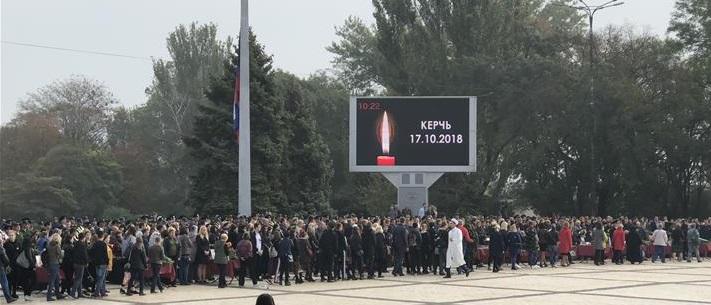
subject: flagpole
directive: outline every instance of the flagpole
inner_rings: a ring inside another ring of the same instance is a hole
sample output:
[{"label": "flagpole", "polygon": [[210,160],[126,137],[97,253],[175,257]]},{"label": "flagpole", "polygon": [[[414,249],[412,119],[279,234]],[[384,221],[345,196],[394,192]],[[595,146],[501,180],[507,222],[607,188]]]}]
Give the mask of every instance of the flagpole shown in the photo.
[{"label": "flagpole", "polygon": [[240,215],[251,216],[252,212],[251,205],[251,161],[250,150],[251,146],[250,133],[250,109],[249,90],[250,78],[249,69],[250,65],[249,60],[249,36],[248,9],[248,0],[241,0],[241,17],[239,47],[240,90],[239,93],[239,139],[238,143],[239,147],[238,156],[238,213]]}]

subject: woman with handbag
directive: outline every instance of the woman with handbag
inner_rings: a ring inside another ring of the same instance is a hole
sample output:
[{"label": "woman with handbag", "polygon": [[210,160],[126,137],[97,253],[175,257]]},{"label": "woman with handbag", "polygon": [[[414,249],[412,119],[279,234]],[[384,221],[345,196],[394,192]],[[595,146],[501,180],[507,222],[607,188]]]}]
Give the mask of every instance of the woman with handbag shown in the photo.
[{"label": "woman with handbag", "polygon": [[37,252],[34,246],[36,242],[37,235],[35,234],[27,238],[23,239],[21,251],[16,260],[17,266],[20,267],[16,270],[21,281],[20,283],[24,290],[24,301],[31,301],[31,294],[36,282],[36,264],[37,266],[36,258]]},{"label": "woman with handbag", "polygon": [[257,284],[257,267],[256,260],[253,256],[253,246],[248,232],[245,232],[242,237],[242,239],[238,242],[236,247],[238,259],[240,260],[240,265],[238,271],[238,281],[239,287],[244,287],[245,278],[249,269],[250,277],[254,286],[258,285]]},{"label": "woman with handbag", "polygon": [[[297,229],[295,246],[299,254],[299,258],[301,270],[305,275],[304,279],[309,282],[315,282],[312,276],[313,272],[312,264],[312,260],[314,256],[314,251],[311,244],[309,240],[309,236],[305,230],[301,228]],[[298,278],[302,278],[302,272],[298,272]]]},{"label": "woman with handbag", "polygon": [[[133,287],[134,282],[138,281],[139,289],[139,295],[141,296],[145,295],[143,291],[145,284],[144,276],[144,272],[147,267],[147,260],[145,247],[142,238],[138,236],[135,243],[131,249],[129,254],[128,263],[124,266],[124,270],[131,270],[131,275],[130,279],[128,283],[128,287]],[[133,294],[133,291],[129,290],[126,294],[129,296]]]}]

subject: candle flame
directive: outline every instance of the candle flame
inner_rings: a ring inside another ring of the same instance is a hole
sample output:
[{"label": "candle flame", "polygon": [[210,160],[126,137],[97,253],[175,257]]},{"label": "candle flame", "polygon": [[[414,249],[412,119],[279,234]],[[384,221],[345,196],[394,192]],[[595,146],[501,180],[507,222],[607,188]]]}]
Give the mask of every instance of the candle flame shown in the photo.
[{"label": "candle flame", "polygon": [[388,154],[390,149],[390,125],[388,117],[387,112],[384,112],[381,127],[380,134],[381,132],[381,147],[384,154]]}]

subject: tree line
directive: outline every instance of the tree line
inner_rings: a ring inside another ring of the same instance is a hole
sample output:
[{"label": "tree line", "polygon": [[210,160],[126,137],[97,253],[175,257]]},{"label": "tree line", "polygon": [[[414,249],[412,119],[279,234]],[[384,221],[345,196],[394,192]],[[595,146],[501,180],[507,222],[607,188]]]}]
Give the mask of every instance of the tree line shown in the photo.
[{"label": "tree line", "polygon": [[[595,33],[593,45],[595,64],[591,66],[585,19],[564,2],[499,0],[373,0],[375,24],[350,17],[336,31],[338,39],[327,49],[335,55],[333,73],[319,72],[304,78],[273,68],[273,60],[253,33],[250,37],[250,66],[253,206],[256,210],[284,213],[384,213],[396,198],[395,189],[378,174],[348,173],[348,95],[478,95],[478,172],[467,174],[446,174],[430,190],[430,201],[442,211],[496,214],[531,208],[542,214],[653,215],[698,215],[711,213],[711,29],[709,4],[702,0],[678,0],[669,27],[669,38],[643,34],[631,27],[608,27]],[[102,83],[76,75],[30,93],[21,103],[17,117],[0,129],[0,217],[75,214],[118,216],[154,212],[176,214],[235,212],[237,196],[237,149],[232,130],[232,107],[238,50],[231,39],[218,40],[214,24],[194,24],[178,26],[166,40],[171,59],[153,61],[153,82],[146,88],[147,102],[137,107],[123,108]]]}]

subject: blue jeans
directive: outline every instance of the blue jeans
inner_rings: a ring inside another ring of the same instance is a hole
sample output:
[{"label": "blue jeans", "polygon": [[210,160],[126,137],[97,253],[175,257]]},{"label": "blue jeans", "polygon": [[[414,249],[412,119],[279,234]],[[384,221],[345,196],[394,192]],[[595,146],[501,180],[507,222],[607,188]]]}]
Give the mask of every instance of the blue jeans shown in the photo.
[{"label": "blue jeans", "polygon": [[105,287],[107,272],[107,265],[99,265],[97,266],[96,267],[96,279],[94,295],[102,295],[100,296],[106,295],[106,285]]},{"label": "blue jeans", "polygon": [[555,246],[549,245],[546,250],[548,255],[549,263],[552,265],[550,266],[554,266],[557,260],[557,257],[558,255],[556,251]]},{"label": "blue jeans", "polygon": [[54,295],[58,295],[60,292],[60,287],[59,268],[59,264],[50,263],[48,268],[49,274],[47,292],[47,300],[51,300]]},{"label": "blue jeans", "polygon": [[83,276],[86,265],[79,265],[75,264],[74,267],[74,280],[72,288],[70,292],[69,293],[73,296],[79,298],[82,294],[82,290]]},{"label": "blue jeans", "polygon": [[510,250],[510,256],[512,268],[514,270],[517,263],[520,250],[518,247],[511,247]]},{"label": "blue jeans", "polygon": [[533,266],[538,264],[538,257],[539,251],[537,250],[529,250],[531,251],[527,251],[528,256],[528,260],[529,266]]},{"label": "blue jeans", "polygon": [[689,263],[694,255],[695,255],[697,259],[697,261],[701,261],[700,253],[699,249],[699,245],[693,245],[690,243],[689,242],[688,248],[688,252],[687,261],[689,261]]},{"label": "blue jeans", "polygon": [[0,285],[2,285],[3,294],[7,302],[8,302],[12,299],[10,291],[10,289],[6,273],[4,267],[0,267]]},{"label": "blue jeans", "polygon": [[402,267],[404,259],[406,253],[405,253],[404,249],[398,249],[395,251],[394,264],[394,268],[393,273],[400,274],[402,273]]},{"label": "blue jeans", "polygon": [[190,258],[189,256],[181,256],[178,262],[178,277],[180,284],[184,285],[188,284],[189,280]]},{"label": "blue jeans", "polygon": [[656,261],[656,258],[661,258],[662,263],[666,262],[665,261],[665,246],[661,246],[655,245],[654,247],[654,251],[655,251],[654,255],[652,258],[652,262]]}]

